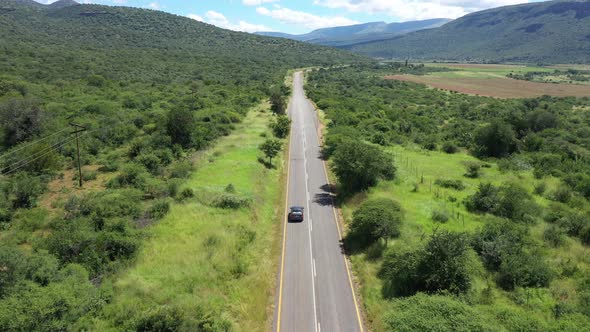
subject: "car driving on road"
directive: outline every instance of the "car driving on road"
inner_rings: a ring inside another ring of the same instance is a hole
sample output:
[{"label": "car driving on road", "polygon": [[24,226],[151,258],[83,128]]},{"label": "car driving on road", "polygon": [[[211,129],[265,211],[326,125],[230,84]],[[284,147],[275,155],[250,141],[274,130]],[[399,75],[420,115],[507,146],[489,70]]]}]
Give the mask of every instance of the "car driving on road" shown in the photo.
[{"label": "car driving on road", "polygon": [[300,206],[292,206],[288,215],[288,221],[291,222],[302,222],[304,219],[304,214],[303,212],[304,208]]}]

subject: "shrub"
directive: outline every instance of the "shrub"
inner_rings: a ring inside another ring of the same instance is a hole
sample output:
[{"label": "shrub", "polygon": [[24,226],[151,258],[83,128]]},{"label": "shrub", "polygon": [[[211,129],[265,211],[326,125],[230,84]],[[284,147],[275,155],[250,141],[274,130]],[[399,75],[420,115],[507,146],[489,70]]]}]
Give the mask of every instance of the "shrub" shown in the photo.
[{"label": "shrub", "polygon": [[118,188],[130,186],[139,189],[143,189],[146,183],[149,176],[144,166],[134,163],[124,164],[121,168],[120,174],[107,183],[107,187],[114,188]]},{"label": "shrub", "polygon": [[517,287],[547,287],[553,278],[553,273],[540,254],[536,253],[529,254],[521,253],[511,254],[504,256],[498,272],[498,285],[506,290],[513,290]]},{"label": "shrub", "polygon": [[193,166],[191,162],[187,160],[183,160],[185,161],[180,161],[171,165],[170,170],[170,178],[178,178],[182,179],[189,178],[192,173],[193,169]]},{"label": "shrub", "polygon": [[225,209],[238,209],[243,207],[247,207],[250,205],[250,201],[248,198],[244,198],[234,194],[229,193],[225,193],[218,196],[213,200],[212,205],[215,207]]},{"label": "shrub", "polygon": [[458,148],[453,142],[447,141],[443,143],[442,147],[442,151],[449,154],[453,154],[457,152],[458,150]]},{"label": "shrub", "polygon": [[461,191],[465,189],[465,186],[461,180],[443,179],[436,179],[435,181],[435,185],[446,188],[450,188]]},{"label": "shrub", "polygon": [[184,320],[183,315],[178,309],[167,306],[162,306],[144,313],[137,323],[136,328],[136,332],[172,332],[179,331]]},{"label": "shrub", "polygon": [[495,186],[490,183],[480,183],[477,191],[474,195],[470,196],[466,199],[465,204],[468,210],[472,212],[491,212],[496,210],[499,203],[499,188]]},{"label": "shrub", "polygon": [[525,222],[531,222],[533,217],[537,214],[538,208],[532,199],[531,195],[524,188],[517,184],[513,183],[506,183],[499,188],[489,183],[481,183],[478,188],[478,191],[473,195],[467,198],[465,202],[467,209],[472,212],[478,212],[491,213],[498,216]]},{"label": "shrub", "polygon": [[38,177],[30,176],[24,173],[19,173],[10,180],[8,195],[13,209],[24,208],[31,208],[35,206],[37,198],[43,193],[45,186]]},{"label": "shrub", "polygon": [[384,281],[383,294],[387,297],[412,295],[419,291],[431,293],[442,291],[448,291],[455,294],[465,293],[470,287],[471,283],[467,267],[468,259],[468,239],[466,234],[446,232],[434,233],[424,248],[412,252],[400,253],[396,251],[389,252],[384,259],[380,274]]},{"label": "shrub", "polygon": [[496,330],[495,324],[490,322],[473,307],[458,300],[452,297],[440,295],[434,295],[418,294],[409,298],[397,299],[393,302],[391,307],[386,313],[384,317],[385,327],[385,331],[408,332],[420,331],[441,332],[470,331],[489,331]]},{"label": "shrub", "polygon": [[32,99],[19,99],[13,98],[4,103],[0,104],[0,133],[2,133],[2,142],[4,146],[11,147],[41,134],[44,121],[43,111],[41,110],[39,101]]},{"label": "shrub", "polygon": [[194,197],[194,193],[193,189],[190,188],[186,188],[182,190],[179,196],[179,200],[183,201],[183,200],[187,199],[192,198]]},{"label": "shrub", "polygon": [[438,209],[433,211],[432,212],[432,217],[431,215],[432,220],[436,222],[445,223],[449,220],[449,216],[448,211],[440,209]]},{"label": "shrub", "polygon": [[558,202],[566,203],[571,199],[572,195],[572,190],[567,185],[563,184],[562,184],[553,192],[552,192],[550,196],[552,200],[554,200]]},{"label": "shrub", "polygon": [[588,224],[581,230],[579,236],[583,244],[584,243],[586,245],[590,245],[590,224]]},{"label": "shrub", "polygon": [[463,175],[469,178],[479,178],[480,174],[481,164],[476,162],[466,162],[465,165],[466,169],[466,173]]},{"label": "shrub", "polygon": [[236,190],[233,184],[229,183],[231,184],[229,184],[225,187],[224,192],[232,194],[235,194],[236,192]]},{"label": "shrub", "polygon": [[161,162],[160,160],[155,154],[151,153],[145,153],[136,157],[135,160],[138,163],[144,166],[151,174],[156,175],[160,174],[161,172]]},{"label": "shrub", "polygon": [[340,183],[346,190],[353,191],[363,190],[375,185],[380,178],[390,180],[394,178],[396,170],[391,157],[375,146],[359,141],[348,140],[339,144],[333,156],[333,169]]},{"label": "shrub", "polygon": [[155,219],[160,219],[162,218],[169,212],[170,208],[170,203],[166,200],[161,199],[163,200],[159,200],[155,201],[148,211],[148,214],[150,218]]},{"label": "shrub", "polygon": [[543,234],[543,239],[553,247],[557,247],[562,246],[565,242],[565,232],[559,227],[555,225],[550,225],[550,226],[546,228]]},{"label": "shrub", "polygon": [[171,138],[173,144],[178,144],[184,148],[189,148],[193,146],[193,134],[196,129],[195,120],[193,113],[190,109],[183,107],[176,107],[169,111],[168,116],[167,114],[166,129],[168,134]]},{"label": "shrub", "polygon": [[403,218],[403,214],[400,204],[390,199],[383,198],[379,199],[371,199],[364,202],[358,209],[354,211],[352,221],[350,225],[350,237],[367,245],[372,243],[381,238],[386,240],[392,237],[396,237],[400,235],[400,228]]},{"label": "shrub", "polygon": [[547,186],[545,182],[540,182],[536,184],[534,188],[534,193],[537,195],[541,196],[545,193]]}]

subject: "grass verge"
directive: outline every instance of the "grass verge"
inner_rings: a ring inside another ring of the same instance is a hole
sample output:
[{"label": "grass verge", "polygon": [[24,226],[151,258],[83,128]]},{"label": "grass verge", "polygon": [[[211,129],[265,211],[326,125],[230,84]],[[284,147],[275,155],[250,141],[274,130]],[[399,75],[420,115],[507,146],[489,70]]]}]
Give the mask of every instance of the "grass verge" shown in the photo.
[{"label": "grass verge", "polygon": [[[283,166],[268,170],[256,160],[259,154],[258,146],[263,142],[271,116],[267,104],[257,109],[250,111],[244,120],[232,134],[219,140],[216,145],[199,158],[196,172],[183,184],[183,188],[191,188],[195,193],[195,197],[184,202],[172,204],[170,213],[159,223],[147,230],[148,238],[142,248],[134,265],[116,278],[113,285],[114,298],[95,322],[96,330],[116,330],[120,328],[119,323],[141,317],[152,308],[162,306],[174,307],[188,316],[204,311],[230,323],[236,331],[260,331],[269,329],[272,318],[272,307],[279,251],[279,235],[282,210],[282,199],[280,182]],[[213,195],[221,194],[229,183],[236,188],[236,194],[249,199],[251,205],[237,209],[223,209],[210,206],[205,202]],[[283,165],[283,158],[277,158],[274,165]]]}]

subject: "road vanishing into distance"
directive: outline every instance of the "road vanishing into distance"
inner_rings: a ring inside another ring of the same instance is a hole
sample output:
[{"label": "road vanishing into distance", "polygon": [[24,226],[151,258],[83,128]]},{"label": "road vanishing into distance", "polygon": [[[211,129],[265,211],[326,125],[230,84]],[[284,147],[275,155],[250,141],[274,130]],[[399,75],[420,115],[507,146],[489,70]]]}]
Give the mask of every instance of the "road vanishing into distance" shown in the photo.
[{"label": "road vanishing into distance", "polygon": [[341,245],[341,232],[337,221],[324,162],[320,157],[320,142],[318,134],[317,115],[311,102],[306,98],[303,88],[303,74],[299,72],[294,74],[293,94],[289,107],[289,113],[292,120],[289,163],[288,189],[287,206],[304,206],[304,221],[300,223],[285,223],[278,296],[275,314],[275,331],[312,332],[363,331],[358,305],[352,288],[350,273]]}]

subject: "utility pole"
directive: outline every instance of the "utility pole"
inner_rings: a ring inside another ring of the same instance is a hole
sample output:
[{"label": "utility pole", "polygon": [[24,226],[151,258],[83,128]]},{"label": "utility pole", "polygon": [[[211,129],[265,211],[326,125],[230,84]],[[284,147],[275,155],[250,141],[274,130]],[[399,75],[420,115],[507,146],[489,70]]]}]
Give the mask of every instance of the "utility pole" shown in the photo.
[{"label": "utility pole", "polygon": [[81,166],[80,153],[79,140],[79,136],[78,134],[87,130],[87,128],[83,126],[70,122],[69,125],[73,127],[74,127],[75,131],[71,133],[74,134],[76,139],[77,155],[77,160],[79,175],[79,186],[81,187],[83,186],[82,173]]}]

